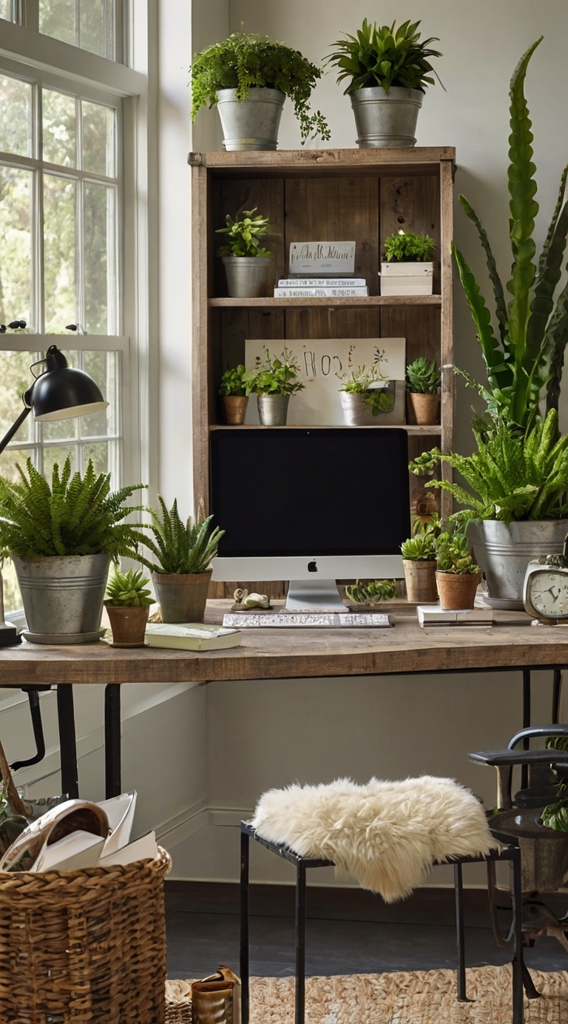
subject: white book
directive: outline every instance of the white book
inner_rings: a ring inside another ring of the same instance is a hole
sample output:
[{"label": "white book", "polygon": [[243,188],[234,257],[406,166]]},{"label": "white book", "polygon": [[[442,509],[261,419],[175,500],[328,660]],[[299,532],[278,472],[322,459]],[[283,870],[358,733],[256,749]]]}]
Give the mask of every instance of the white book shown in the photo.
[{"label": "white book", "polygon": [[366,286],[367,282],[366,279],[345,277],[343,278],[323,277],[317,278],[299,277],[293,278],[278,279],[278,287],[357,287]]},{"label": "white book", "polygon": [[416,608],[418,621],[420,626],[477,625],[491,625],[493,621],[493,609],[489,607],[483,607],[479,606],[472,609],[456,610],[444,610],[438,605],[420,605]]},{"label": "white book", "polygon": [[274,297],[287,297],[326,296],[335,297],[358,296],[368,296],[368,286],[342,287],[296,287],[274,287]]},{"label": "white book", "polygon": [[76,830],[50,845],[46,845],[41,853],[29,870],[35,873],[51,870],[75,870],[97,866],[100,854],[105,841],[103,837],[81,830]]},{"label": "white book", "polygon": [[98,806],[104,810],[108,817],[110,833],[105,842],[103,854],[106,856],[127,845],[130,839],[134,818],[137,795],[135,790],[109,799],[98,802]]},{"label": "white book", "polygon": [[150,624],[146,628],[145,638],[149,646],[174,649],[203,650],[234,647],[241,643],[242,636],[238,629],[232,629],[201,623],[178,624]]},{"label": "white book", "polygon": [[126,865],[139,860],[148,859],[155,859],[158,853],[155,832],[151,831],[123,847],[105,856],[101,856],[98,862],[97,866],[102,867],[108,867],[114,865]]}]

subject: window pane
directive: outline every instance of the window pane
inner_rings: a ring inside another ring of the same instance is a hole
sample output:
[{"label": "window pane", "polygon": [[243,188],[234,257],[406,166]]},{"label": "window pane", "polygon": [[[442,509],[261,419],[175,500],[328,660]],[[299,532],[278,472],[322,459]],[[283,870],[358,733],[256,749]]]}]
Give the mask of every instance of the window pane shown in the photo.
[{"label": "window pane", "polygon": [[84,352],[82,368],[93,377],[101,389],[104,398],[110,403],[108,408],[80,418],[81,436],[86,437],[111,436],[117,433],[115,426],[116,414],[116,405],[118,396],[117,377],[117,366],[118,354],[114,352]]},{"label": "window pane", "polygon": [[114,59],[114,0],[39,0],[39,32],[72,44],[110,59]]},{"label": "window pane", "polygon": [[4,600],[4,607],[5,613],[14,612],[22,608],[23,603],[21,597],[14,565],[11,559],[7,559],[2,566],[2,573]]},{"label": "window pane", "polygon": [[43,475],[51,485],[53,467],[57,463],[61,471],[68,455],[71,457],[71,463],[72,473],[77,469],[76,460],[76,450],[75,446],[65,445],[43,448]]},{"label": "window pane", "polygon": [[108,442],[99,442],[85,445],[83,456],[85,469],[89,458],[92,458],[94,469],[97,474],[109,472],[109,459]]},{"label": "window pane", "polygon": [[105,186],[94,184],[86,184],[84,190],[84,208],[83,215],[84,237],[85,311],[84,326],[88,334],[116,334],[115,297],[114,224],[115,220],[115,191]]},{"label": "window pane", "polygon": [[31,280],[31,245],[30,212],[32,177],[30,172],[0,165],[0,322],[6,324],[17,318],[23,318],[30,324]]},{"label": "window pane", "polygon": [[76,167],[76,110],[74,98],[48,89],[42,89],[43,157],[45,161],[65,166]]},{"label": "window pane", "polygon": [[115,175],[115,111],[111,108],[99,104],[82,101],[83,166],[84,170],[112,177]]},{"label": "window pane", "polygon": [[76,7],[75,0],[39,0],[39,32],[71,44],[76,45],[77,37]]},{"label": "window pane", "polygon": [[43,441],[62,440],[74,440],[77,435],[77,417],[48,422],[41,423],[41,436]]},{"label": "window pane", "polygon": [[76,187],[75,182],[47,173],[44,178],[44,243],[45,265],[44,275],[45,281],[45,324],[47,332],[61,333],[66,324],[74,321],[76,306],[75,284],[76,280]]},{"label": "window pane", "polygon": [[[22,394],[33,384],[33,377],[30,371],[30,366],[36,357],[30,352],[0,351],[0,438],[4,436],[23,410]],[[33,420],[31,414],[20,427],[15,437],[15,442],[27,442],[32,440]],[[1,470],[3,476],[7,475],[6,457],[7,453],[3,451]]]},{"label": "window pane", "polygon": [[12,22],[16,21],[13,11],[12,6],[12,0],[0,0],[0,18]]},{"label": "window pane", "polygon": [[27,156],[31,156],[31,85],[20,80],[0,74],[0,151]]}]

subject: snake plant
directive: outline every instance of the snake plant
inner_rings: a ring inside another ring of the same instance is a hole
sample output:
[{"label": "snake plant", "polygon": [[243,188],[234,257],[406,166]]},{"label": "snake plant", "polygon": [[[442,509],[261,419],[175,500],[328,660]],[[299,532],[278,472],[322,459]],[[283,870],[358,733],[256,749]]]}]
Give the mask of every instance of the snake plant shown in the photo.
[{"label": "snake plant", "polygon": [[546,393],[547,410],[557,409],[566,343],[568,339],[568,284],[556,292],[562,273],[568,226],[568,204],[565,200],[568,165],[562,172],[557,200],[541,253],[537,260],[533,231],[539,206],[535,198],[537,187],[534,177],[532,125],[524,92],[524,83],[530,58],[542,40],[542,35],[523,55],[513,74],[510,85],[510,120],[508,186],[510,201],[509,231],[512,253],[511,277],[505,287],[512,299],[507,301],[487,234],[473,208],[462,194],[458,198],[466,214],[475,226],[483,249],[494,294],[496,334],[490,312],[476,280],[462,253],[454,245],[453,253],[461,281],[476,329],[487,373],[488,386],[480,388],[493,421],[503,418],[521,431],[526,432],[540,416],[539,403]]},{"label": "snake plant", "polygon": [[212,527],[212,516],[194,524],[190,518],[185,522],[180,518],[176,499],[169,511],[162,497],[158,495],[160,511],[149,509],[151,520],[149,527],[152,536],[145,536],[144,544],[155,557],[156,561],[147,558],[139,551],[136,556],[137,560],[153,572],[160,574],[199,574],[208,570],[211,560],[216,556],[218,544],[225,531]]}]

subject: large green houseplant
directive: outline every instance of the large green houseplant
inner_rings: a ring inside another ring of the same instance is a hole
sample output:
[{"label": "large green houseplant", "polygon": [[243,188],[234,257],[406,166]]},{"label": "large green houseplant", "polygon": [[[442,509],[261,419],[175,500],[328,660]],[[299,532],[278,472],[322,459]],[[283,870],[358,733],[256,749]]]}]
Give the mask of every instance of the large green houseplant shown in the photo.
[{"label": "large green houseplant", "polygon": [[96,474],[90,459],[84,474],[71,471],[71,461],[67,457],[61,473],[57,464],[53,468],[51,484],[37,471],[28,458],[25,470],[18,465],[19,479],[16,483],[0,478],[0,555],[12,557],[18,577],[28,628],[27,638],[39,642],[87,642],[98,638],[104,596],[110,561],[121,556],[137,557],[135,552],[145,532],[141,526],[126,520],[131,513],[142,510],[140,505],[128,505],[129,498],[143,485],[129,485],[112,492],[110,485],[110,474]]},{"label": "large green houseplant", "polygon": [[225,137],[223,145],[226,150],[276,149],[279,123],[285,97],[291,98],[295,116],[299,120],[302,143],[309,137],[318,135],[324,140],[331,138],[327,122],[319,111],[311,113],[308,101],[322,71],[296,50],[262,35],[242,32],[232,33],[227,39],[209,46],[195,55],[191,66],[192,108],[191,116],[194,121],[201,106],[217,104]]}]

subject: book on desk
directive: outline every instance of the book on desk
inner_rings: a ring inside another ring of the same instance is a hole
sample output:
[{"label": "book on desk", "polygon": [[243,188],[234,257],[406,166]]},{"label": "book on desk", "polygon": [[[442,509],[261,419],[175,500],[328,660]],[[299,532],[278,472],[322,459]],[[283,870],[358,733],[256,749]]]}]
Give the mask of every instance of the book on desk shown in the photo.
[{"label": "book on desk", "polygon": [[147,625],[145,637],[149,647],[202,651],[235,647],[241,643],[242,635],[238,629],[200,623],[159,623]]}]

